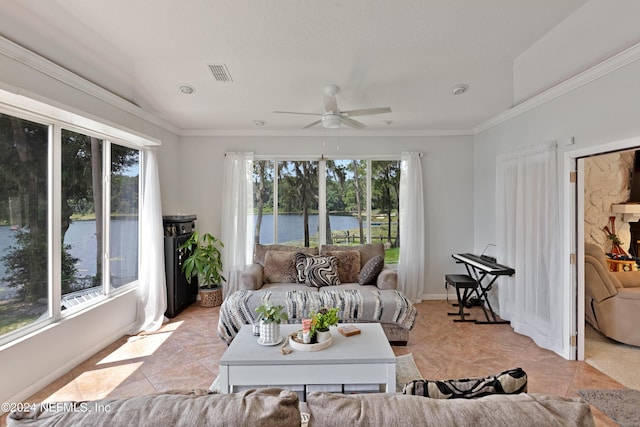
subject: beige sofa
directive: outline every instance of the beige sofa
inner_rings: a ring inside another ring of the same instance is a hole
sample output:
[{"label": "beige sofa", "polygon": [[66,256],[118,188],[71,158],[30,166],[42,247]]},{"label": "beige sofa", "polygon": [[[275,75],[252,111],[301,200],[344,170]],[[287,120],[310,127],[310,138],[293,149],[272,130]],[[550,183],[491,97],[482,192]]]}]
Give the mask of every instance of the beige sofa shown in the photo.
[{"label": "beige sofa", "polygon": [[365,394],[345,395],[320,392],[309,394],[306,404],[300,404],[294,392],[273,388],[253,390],[232,394],[162,394],[134,397],[126,399],[103,399],[98,401],[37,405],[24,412],[15,412],[9,415],[7,422],[9,427],[37,425],[41,427],[66,426],[186,426],[237,426],[270,427],[307,426],[313,427],[372,426],[472,426],[476,427],[513,426],[523,427],[562,426],[590,427],[594,425],[589,405],[579,398],[574,399],[536,394],[492,395],[476,399],[462,399],[442,400],[402,394]]},{"label": "beige sofa", "polygon": [[[240,274],[241,290],[226,297],[220,309],[218,334],[225,342],[230,343],[243,325],[258,322],[254,308],[267,301],[284,306],[289,317],[289,323],[301,323],[301,319],[322,308],[338,307],[340,322],[375,322],[381,324],[389,341],[394,344],[407,345],[409,332],[414,326],[417,310],[397,288],[397,273],[384,265],[384,247],[382,243],[351,246],[324,246],[320,249],[280,245],[256,245],[253,264]],[[340,285],[318,287],[300,283],[295,259],[297,253],[334,256],[337,260],[337,272],[340,279]],[[376,264],[375,274],[370,274],[372,264]]]},{"label": "beige sofa", "polygon": [[[296,275],[295,264],[295,259],[278,258],[279,255],[269,256],[275,253],[290,253],[294,254],[299,252],[311,255],[334,255],[339,253],[338,266],[341,282],[338,289],[359,289],[359,283],[349,280],[343,281],[343,277],[353,278],[359,274],[364,266],[374,257],[379,256],[384,257],[384,247],[382,243],[350,246],[323,245],[320,250],[316,247],[312,248],[283,245],[268,245],[256,244],[254,252],[254,263],[240,274],[240,288],[248,290],[300,290],[301,284],[293,281]],[[397,289],[397,275],[396,271],[384,266],[383,270],[379,273],[375,281],[375,286],[379,289]],[[351,261],[350,252],[357,252],[357,269],[347,265]],[[309,286],[305,290],[318,291],[329,290],[322,287],[318,288]]]},{"label": "beige sofa", "polygon": [[610,272],[608,268],[603,250],[595,244],[585,244],[585,318],[592,326],[606,336],[620,342],[633,345],[640,346],[640,329],[638,325],[640,321],[640,271],[618,272]]}]

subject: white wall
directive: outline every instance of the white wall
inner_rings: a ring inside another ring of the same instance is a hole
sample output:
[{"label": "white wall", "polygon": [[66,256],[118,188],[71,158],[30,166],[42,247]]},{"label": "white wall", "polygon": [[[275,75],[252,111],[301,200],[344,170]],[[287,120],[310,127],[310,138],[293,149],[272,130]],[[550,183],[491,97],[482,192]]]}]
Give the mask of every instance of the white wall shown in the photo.
[{"label": "white wall", "polygon": [[399,155],[404,151],[419,151],[423,153],[422,161],[425,193],[425,234],[427,255],[424,263],[425,273],[425,298],[442,298],[444,294],[444,273],[463,271],[452,261],[451,254],[470,251],[473,247],[473,142],[471,136],[377,137],[332,137],[261,136],[205,136],[199,137],[182,137],[181,149],[190,154],[181,158],[181,184],[182,210],[186,213],[194,213],[198,216],[197,227],[201,230],[220,235],[224,151],[250,151],[257,155],[314,155],[319,158],[321,154],[350,156],[367,155]]},{"label": "white wall", "polygon": [[577,151],[633,137],[640,136],[640,85],[637,80],[640,70],[640,61],[635,61],[629,65],[513,118],[476,135],[475,140],[474,175],[475,221],[474,225],[476,249],[481,248],[484,242],[495,242],[495,160],[497,155],[513,151],[519,148],[552,141],[561,141],[574,136],[575,145],[561,148],[561,152]]},{"label": "white wall", "polygon": [[572,283],[569,253],[573,246],[571,235],[573,225],[570,219],[571,198],[569,194],[568,176],[570,159],[589,153],[603,152],[609,149],[631,148],[626,143],[618,141],[640,136],[640,87],[637,76],[640,72],[640,60],[629,64],[591,82],[479,133],[475,138],[474,179],[475,184],[474,193],[475,204],[474,225],[476,250],[481,249],[485,242],[495,242],[496,231],[495,214],[495,160],[497,155],[524,147],[551,141],[564,141],[573,136],[575,144],[559,147],[559,156],[564,165],[560,177],[560,194],[562,206],[566,209],[563,220],[562,247],[564,271],[563,282],[557,285],[563,287],[563,304],[565,311],[562,325],[557,325],[565,335],[567,346],[561,355],[568,358],[574,357],[568,341],[575,328],[575,289]]},{"label": "white wall", "polygon": [[[126,333],[136,320],[136,293],[135,289],[109,299],[91,308],[0,348],[0,402],[18,402],[26,398],[96,352]],[[0,38],[0,87],[13,93],[26,94],[35,99],[48,102],[72,112],[79,112],[86,116],[110,123],[117,127],[160,140],[163,144],[158,150],[160,167],[163,204],[168,209],[177,204],[178,196],[177,137],[174,133],[147,120],[144,114],[132,114],[130,110],[121,108],[111,95],[95,90],[90,93],[70,85],[74,79],[69,73],[43,61],[43,66],[49,73],[24,65],[38,59],[27,51],[23,52]],[[91,88],[77,78],[80,87]]]},{"label": "white wall", "polygon": [[133,289],[117,297],[110,299],[87,310],[18,340],[5,346],[0,349],[0,401],[5,402],[20,402],[50,383],[100,350],[129,332],[136,319],[136,290]]},{"label": "white wall", "polygon": [[518,104],[576,75],[633,45],[640,42],[637,22],[640,14],[640,3],[636,0],[590,0],[535,43],[514,60],[513,73],[513,92],[514,104]]}]

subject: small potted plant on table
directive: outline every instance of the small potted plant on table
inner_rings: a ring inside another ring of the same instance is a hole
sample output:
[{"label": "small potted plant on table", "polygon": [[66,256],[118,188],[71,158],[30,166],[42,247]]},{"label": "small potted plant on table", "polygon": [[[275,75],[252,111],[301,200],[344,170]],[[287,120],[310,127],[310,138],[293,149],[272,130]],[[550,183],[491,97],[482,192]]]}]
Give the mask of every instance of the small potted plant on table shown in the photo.
[{"label": "small potted plant on table", "polygon": [[316,313],[312,312],[311,315],[312,320],[311,333],[312,339],[314,336],[318,344],[327,340],[331,337],[329,327],[338,325],[339,319],[337,313],[338,313],[338,309],[334,307],[330,309],[322,308]]},{"label": "small potted plant on table", "polygon": [[220,249],[224,246],[222,242],[212,235],[208,233],[203,234],[200,239],[198,232],[193,232],[189,239],[177,249],[184,251],[190,255],[182,263],[182,271],[185,275],[188,283],[191,284],[192,277],[198,277],[200,281],[199,293],[201,301],[201,306],[210,307],[217,306],[222,303],[221,292],[222,282],[227,281],[222,274],[222,266],[221,253]]},{"label": "small potted plant on table", "polygon": [[271,345],[279,343],[281,341],[280,328],[280,323],[284,321],[288,321],[288,314],[284,311],[284,307],[281,305],[274,305],[266,303],[256,308],[256,310],[260,324],[260,337],[258,341],[260,344]]}]

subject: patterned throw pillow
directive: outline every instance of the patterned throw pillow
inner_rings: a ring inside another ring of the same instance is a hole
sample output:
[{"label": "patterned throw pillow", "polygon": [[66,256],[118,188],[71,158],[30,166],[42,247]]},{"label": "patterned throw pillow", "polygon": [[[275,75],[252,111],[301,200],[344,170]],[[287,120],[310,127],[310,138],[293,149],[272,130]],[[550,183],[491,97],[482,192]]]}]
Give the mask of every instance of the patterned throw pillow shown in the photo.
[{"label": "patterned throw pillow", "polygon": [[305,272],[306,264],[306,258],[313,256],[311,255],[299,252],[295,254],[295,264],[297,272],[297,282],[303,284],[306,282],[306,276]]},{"label": "patterned throw pillow", "polygon": [[265,255],[264,276],[264,283],[295,283],[297,279],[296,277],[295,258],[295,252],[283,251],[277,251],[267,251]]},{"label": "patterned throw pillow", "polygon": [[384,256],[374,256],[373,258],[369,259],[360,272],[358,280],[358,283],[362,285],[373,284],[382,270],[384,266]]},{"label": "patterned throw pillow", "polygon": [[325,257],[323,256],[314,256],[306,258],[306,265],[305,269],[306,281],[307,286],[321,287],[326,286],[340,285],[341,284],[338,273],[336,257],[332,256]]},{"label": "patterned throw pillow", "polygon": [[331,256],[335,256],[337,259],[338,272],[341,283],[358,283],[359,275],[361,269],[360,252],[356,250],[344,250],[342,251],[328,251],[325,255]]},{"label": "patterned throw pillow", "polygon": [[406,384],[403,390],[403,394],[418,395],[438,399],[471,398],[475,398],[493,394],[515,394],[527,392],[527,374],[520,368],[515,368],[501,373],[483,378],[474,378],[442,381],[416,380]]}]

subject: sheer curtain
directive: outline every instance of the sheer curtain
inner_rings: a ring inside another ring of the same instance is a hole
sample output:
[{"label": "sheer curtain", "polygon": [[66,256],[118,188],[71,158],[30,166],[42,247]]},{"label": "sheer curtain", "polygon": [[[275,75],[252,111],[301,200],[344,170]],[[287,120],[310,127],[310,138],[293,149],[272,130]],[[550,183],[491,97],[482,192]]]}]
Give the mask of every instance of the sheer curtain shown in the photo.
[{"label": "sheer curtain", "polygon": [[399,214],[400,222],[400,253],[398,269],[399,288],[411,302],[420,302],[423,291],[424,279],[425,248],[424,225],[423,184],[421,161],[421,154],[416,152],[403,153],[401,167]]},{"label": "sheer curtain", "polygon": [[501,278],[498,287],[499,313],[502,318],[510,321],[515,331],[531,337],[538,346],[558,352],[562,352],[562,287],[560,245],[560,222],[556,144],[544,144],[498,156],[496,172],[496,230],[498,262],[515,268],[515,275],[509,278]]},{"label": "sheer curtain", "polygon": [[222,235],[221,239],[224,245],[223,258],[223,269],[227,282],[223,289],[223,297],[229,295],[239,289],[239,274],[251,261],[252,257],[254,240],[252,222],[253,195],[252,193],[253,153],[225,153],[224,170],[222,228]]},{"label": "sheer curtain", "polygon": [[166,281],[165,274],[162,211],[158,169],[157,156],[155,148],[147,148],[142,151],[142,193],[140,217],[140,240],[145,248],[140,251],[138,298],[138,320],[132,331],[133,334],[143,331],[154,331],[160,328],[165,320],[164,313],[167,307],[166,296]]}]

